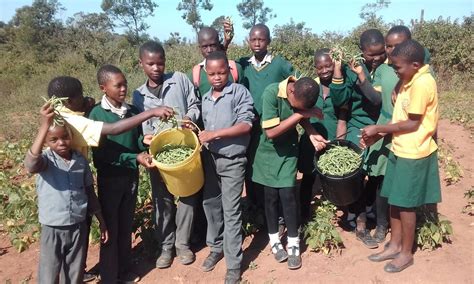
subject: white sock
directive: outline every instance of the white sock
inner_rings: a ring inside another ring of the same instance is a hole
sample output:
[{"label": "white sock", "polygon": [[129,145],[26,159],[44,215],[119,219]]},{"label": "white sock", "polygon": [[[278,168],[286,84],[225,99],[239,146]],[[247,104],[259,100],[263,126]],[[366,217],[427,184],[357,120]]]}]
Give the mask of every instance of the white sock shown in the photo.
[{"label": "white sock", "polygon": [[273,234],[269,234],[270,244],[271,250],[272,248],[272,253],[276,253],[277,252],[277,248],[274,247],[275,244],[277,244],[278,249],[283,249],[283,245],[282,247],[280,239],[277,232]]},{"label": "white sock", "polygon": [[[288,253],[293,255],[299,256],[300,252],[299,249],[299,245],[300,241],[299,237],[288,237]],[[292,249],[289,249],[293,247],[297,249],[294,250]]]}]

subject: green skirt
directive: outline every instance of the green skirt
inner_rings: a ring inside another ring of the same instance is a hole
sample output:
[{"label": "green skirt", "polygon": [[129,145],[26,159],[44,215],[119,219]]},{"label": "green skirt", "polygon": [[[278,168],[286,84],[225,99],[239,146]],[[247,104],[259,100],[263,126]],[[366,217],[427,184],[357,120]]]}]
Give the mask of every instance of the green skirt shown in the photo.
[{"label": "green skirt", "polygon": [[391,151],[388,157],[387,167],[381,192],[381,196],[388,198],[388,204],[406,208],[412,208],[427,204],[439,203],[441,200],[441,195],[437,151],[426,157],[419,159],[408,159],[395,156]]},{"label": "green skirt", "polygon": [[364,163],[364,169],[368,175],[373,177],[380,176],[384,176],[385,174],[388,156],[390,152],[391,143],[392,135],[388,135],[380,139],[376,143],[369,147]]}]

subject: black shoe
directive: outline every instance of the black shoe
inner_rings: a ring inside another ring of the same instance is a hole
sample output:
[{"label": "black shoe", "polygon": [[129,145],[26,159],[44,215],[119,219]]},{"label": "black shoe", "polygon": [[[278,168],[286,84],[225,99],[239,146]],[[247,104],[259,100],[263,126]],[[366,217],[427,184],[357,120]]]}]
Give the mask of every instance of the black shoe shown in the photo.
[{"label": "black shoe", "polygon": [[205,272],[207,272],[213,270],[218,262],[223,258],[223,254],[221,251],[220,253],[214,252],[210,252],[210,253],[204,261],[201,267],[201,270]]},{"label": "black shoe", "polygon": [[368,230],[366,229],[362,229],[364,230],[356,230],[355,233],[358,240],[362,241],[364,245],[368,248],[373,249],[378,247],[378,243],[372,238]]},{"label": "black shoe", "polygon": [[174,255],[173,253],[173,249],[162,249],[161,253],[159,257],[156,262],[156,267],[161,269],[170,267],[172,263]]},{"label": "black shoe", "polygon": [[181,249],[176,248],[176,251],[177,257],[181,264],[186,265],[188,265],[194,262],[195,260],[195,255],[189,248]]},{"label": "black shoe", "polygon": [[92,273],[88,272],[84,272],[83,277],[83,282],[90,282],[96,279],[96,275]]},{"label": "black shoe", "polygon": [[377,226],[375,231],[374,234],[373,239],[378,243],[382,243],[385,241],[386,235],[388,231],[388,230],[387,226],[379,225],[381,226]]},{"label": "black shoe", "polygon": [[272,254],[273,252],[273,248],[277,249],[276,250],[276,253],[274,253],[274,257],[277,262],[282,262],[286,260],[287,260],[288,256],[287,252],[281,247],[283,247],[281,243],[275,243],[272,247]]},{"label": "black shoe", "polygon": [[288,258],[288,262],[287,260],[288,268],[291,270],[299,269],[302,265],[302,261],[301,256],[300,254],[296,255],[297,250],[299,253],[299,248],[295,246],[296,247],[288,247],[288,253],[289,251]]},{"label": "black shoe", "polygon": [[225,284],[236,284],[240,283],[240,276],[241,272],[240,269],[227,269],[227,271],[225,277]]}]

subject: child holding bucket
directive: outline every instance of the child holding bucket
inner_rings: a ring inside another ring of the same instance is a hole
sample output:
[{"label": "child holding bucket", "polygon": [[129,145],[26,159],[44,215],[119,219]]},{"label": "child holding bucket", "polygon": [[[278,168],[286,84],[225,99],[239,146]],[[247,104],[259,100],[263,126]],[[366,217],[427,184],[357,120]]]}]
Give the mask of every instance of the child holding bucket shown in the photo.
[{"label": "child holding bucket", "polygon": [[412,251],[415,236],[416,218],[415,208],[422,205],[441,202],[439,175],[437,159],[437,146],[433,137],[436,133],[438,117],[438,103],[436,82],[430,72],[429,65],[424,64],[424,48],[417,42],[413,40],[408,40],[397,45],[391,54],[392,65],[400,80],[395,89],[397,96],[392,117],[391,124],[367,126],[362,131],[362,138],[366,145],[371,145],[375,139],[386,134],[392,134],[392,142],[391,151],[389,155],[381,195],[387,198],[390,206],[391,239],[382,252],[371,255],[369,259],[376,262],[391,260],[383,269],[390,273],[400,272],[414,263]]},{"label": "child holding bucket", "polygon": [[243,187],[247,159],[246,152],[250,138],[253,116],[253,102],[250,92],[242,85],[229,82],[229,65],[225,53],[221,51],[213,51],[206,59],[206,68],[208,80],[212,87],[202,98],[202,116],[205,129],[198,136],[207,149],[203,153],[203,164],[206,178],[203,193],[203,206],[208,224],[206,244],[210,247],[210,252],[200,268],[205,272],[213,270],[219,260],[225,257],[227,269],[224,283],[238,283],[240,279],[242,256],[241,209],[240,204]]}]

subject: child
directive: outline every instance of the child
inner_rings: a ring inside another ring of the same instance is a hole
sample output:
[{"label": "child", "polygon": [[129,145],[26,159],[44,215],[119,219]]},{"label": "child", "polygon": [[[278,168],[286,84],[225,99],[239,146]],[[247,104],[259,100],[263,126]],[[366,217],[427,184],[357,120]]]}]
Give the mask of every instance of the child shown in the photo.
[{"label": "child", "polygon": [[369,256],[369,260],[376,261],[394,259],[383,268],[387,273],[399,272],[413,264],[413,258],[412,249],[415,235],[416,217],[415,208],[422,205],[441,202],[441,198],[437,157],[437,145],[433,138],[436,131],[439,115],[436,82],[430,73],[429,66],[424,63],[424,49],[419,43],[413,40],[408,40],[397,45],[391,54],[392,64],[402,83],[396,87],[397,98],[394,108],[391,124],[367,126],[362,131],[362,137],[365,142],[370,145],[375,137],[384,134],[392,134],[392,142],[391,151],[389,155],[381,195],[387,198],[390,206],[391,239],[382,252]]},{"label": "child", "polygon": [[[288,269],[298,269],[301,265],[301,261],[298,232],[298,211],[296,199],[296,179],[298,148],[298,134],[295,126],[300,122],[308,132],[310,140],[317,151],[325,147],[326,140],[314,131],[307,118],[317,116],[321,116],[321,112],[313,107],[318,99],[319,87],[315,81],[310,78],[302,78],[297,81],[294,77],[290,77],[279,83],[270,84],[264,91],[261,117],[263,132],[257,149],[253,166],[252,180],[264,186],[265,211],[271,249],[277,261],[281,262],[288,259]],[[279,238],[278,229],[279,205],[280,201],[288,234],[288,253],[284,250]]]},{"label": "child", "polygon": [[[165,51],[159,43],[152,41],[148,41],[139,48],[139,62],[148,78],[145,83],[133,92],[133,103],[141,112],[159,106],[164,106],[172,107],[177,111],[176,115],[178,119],[196,122],[201,114],[198,108],[198,99],[195,97],[193,83],[181,72],[165,73]],[[188,265],[195,261],[194,253],[190,249],[190,237],[193,226],[194,213],[197,202],[197,195],[180,197],[176,205],[175,198],[167,189],[161,178],[157,168],[153,164],[149,163],[144,165],[149,168],[155,214],[155,231],[161,250],[160,255],[156,262],[156,268],[166,268],[170,266],[173,260],[175,247],[178,258],[182,264]],[[143,130],[145,135],[153,135],[172,126],[152,118],[143,123]],[[164,125],[159,129],[155,128],[159,124]]]},{"label": "child", "polygon": [[[371,85],[374,79],[374,73],[379,66],[384,62],[386,57],[384,37],[379,30],[374,29],[370,29],[363,32],[360,37],[360,46],[365,60],[364,64],[358,65],[354,62],[340,67],[340,62],[336,62],[333,80],[331,85],[332,99],[334,105],[341,108],[342,115],[345,115],[346,109],[350,115],[347,124],[347,132],[346,139],[356,144],[359,144],[360,129],[368,125],[375,124],[379,116],[381,99],[380,94]],[[372,237],[366,227],[366,211],[372,210],[366,205],[374,203],[370,200],[371,195],[364,189],[358,200],[352,204],[348,206],[348,211],[346,223],[350,230],[355,230],[356,238],[362,242],[367,248],[374,248],[379,247],[377,243]]]},{"label": "child", "polygon": [[[346,132],[346,120],[339,116],[339,108],[335,107],[332,103],[331,97],[332,95],[329,88],[332,78],[334,70],[334,63],[329,54],[331,50],[324,48],[316,51],[314,57],[315,71],[318,76],[315,81],[319,84],[319,99],[317,100],[316,107],[323,110],[324,120],[313,118],[310,121],[315,130],[319,133],[326,139],[331,140]],[[313,185],[316,179],[314,164],[315,149],[310,142],[308,135],[305,132],[300,139],[299,146],[298,171],[303,174],[300,186],[300,215],[302,224],[306,223],[311,217],[310,205],[313,196],[312,193]]]},{"label": "child", "polygon": [[203,120],[205,128],[198,136],[207,149],[203,154],[204,166],[206,176],[203,194],[203,205],[208,225],[206,242],[210,249],[210,253],[203,263],[201,270],[210,272],[221,258],[225,257],[227,268],[225,283],[238,283],[240,279],[242,257],[241,210],[240,203],[244,180],[246,161],[246,151],[250,138],[250,133],[254,116],[252,97],[245,87],[228,81],[229,65],[224,52],[216,51],[209,54],[206,61],[206,68],[208,79],[212,87],[210,91],[203,96],[202,105]]},{"label": "child", "polygon": [[[93,188],[93,177],[86,158],[78,152],[71,149],[72,136],[68,125],[52,125],[54,113],[48,112],[48,106],[43,106],[41,110],[41,124],[37,136],[25,158],[25,166],[29,173],[38,173],[37,180],[37,185],[39,220],[42,226],[41,232],[38,283],[59,283],[61,273],[61,283],[80,283],[83,279],[85,254],[87,250],[86,241],[88,237],[86,218],[87,213],[96,215],[100,225],[101,237],[101,243],[107,243],[108,235],[105,223],[101,213],[99,204]],[[46,150],[42,151],[43,143],[47,146]]]},{"label": "child", "polygon": [[[104,217],[108,225],[110,239],[108,244],[100,246],[100,274],[102,283],[116,283],[116,281],[122,281],[139,282],[139,277],[130,271],[132,226],[138,187],[138,156],[146,156],[140,152],[146,150],[142,142],[141,128],[137,127],[121,134],[102,136],[100,146],[92,149],[94,164],[97,170],[98,197],[103,210]],[[90,114],[90,119],[112,123],[139,113],[136,108],[125,103],[125,99],[127,91],[127,82],[122,72],[117,67],[110,65],[104,65],[98,70],[97,77],[99,87],[104,94],[100,103],[93,108]]]},{"label": "child", "polygon": [[[246,174],[246,194],[251,202],[261,208],[263,208],[263,195],[262,186],[251,182],[252,171],[252,166],[256,149],[259,143],[259,139],[262,132],[259,119],[262,114],[262,95],[264,90],[269,84],[279,82],[287,78],[294,73],[293,66],[282,57],[278,55],[274,56],[268,52],[268,46],[271,42],[270,31],[266,25],[262,24],[257,24],[252,27],[249,33],[248,45],[254,54],[250,57],[245,57],[238,60],[244,71],[241,82],[249,90],[252,95],[254,103],[254,111],[256,115],[256,119],[252,128],[251,139],[247,155],[248,159],[248,164]],[[256,196],[261,193],[261,196]]]}]

